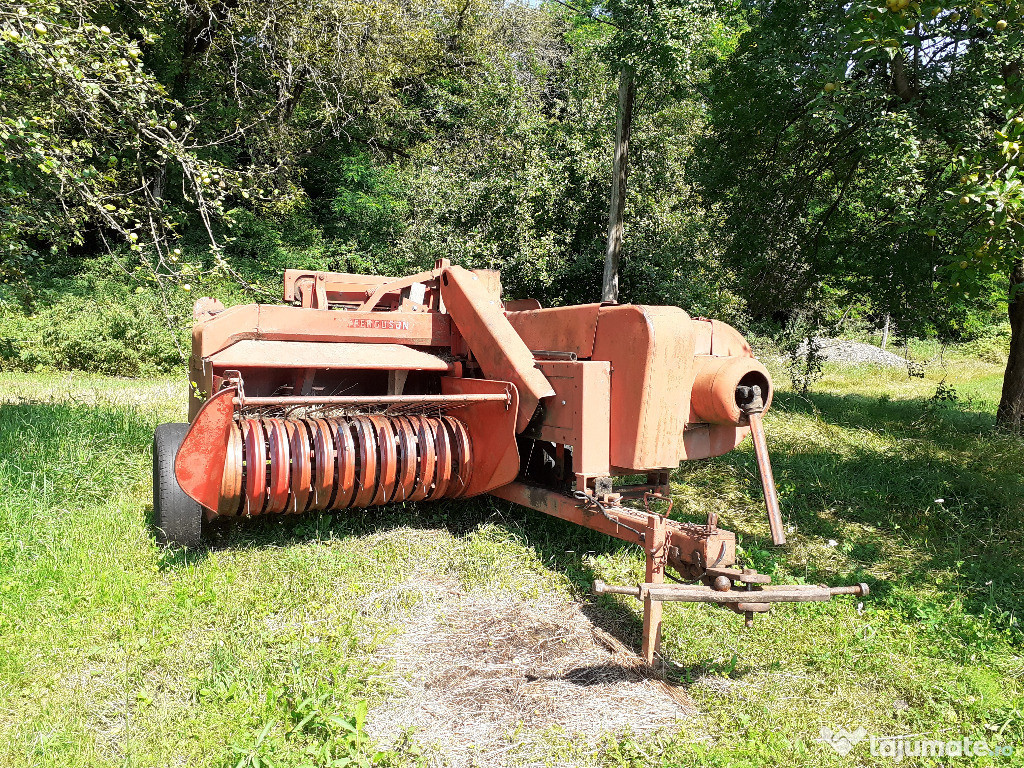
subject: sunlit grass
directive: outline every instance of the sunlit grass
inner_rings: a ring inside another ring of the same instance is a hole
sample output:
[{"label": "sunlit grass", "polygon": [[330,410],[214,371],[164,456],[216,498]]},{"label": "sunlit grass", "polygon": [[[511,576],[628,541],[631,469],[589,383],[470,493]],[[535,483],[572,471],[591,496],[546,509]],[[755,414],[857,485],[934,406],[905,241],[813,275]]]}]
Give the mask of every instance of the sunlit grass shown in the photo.
[{"label": "sunlit grass", "polygon": [[[260,754],[280,765],[324,764],[323,751],[370,755],[368,746],[351,744],[339,722],[356,716],[359,701],[381,702],[396,694],[387,658],[374,652],[399,628],[408,605],[375,606],[375,595],[417,571],[455,580],[466,589],[506,592],[528,599],[549,591],[585,599],[591,579],[635,584],[644,562],[635,547],[492,500],[252,523],[219,531],[215,548],[185,555],[161,552],[148,529],[150,444],[155,423],[183,418],[185,387],[177,380],[132,381],[88,376],[0,374],[0,717],[0,766],[232,765]],[[871,597],[778,608],[745,630],[740,616],[707,606],[667,605],[664,647],[702,714],[653,739],[610,738],[603,744],[583,744],[554,729],[549,735],[552,765],[888,765],[862,745],[844,759],[816,740],[822,726],[864,727],[876,735],[921,733],[1020,744],[1024,734],[1019,588],[1024,564],[1024,443],[993,429],[1001,366],[960,357],[912,379],[902,369],[828,368],[807,399],[782,390],[766,420],[790,544],[771,548],[750,446],[721,459],[684,466],[674,477],[675,508],[681,517],[701,519],[712,508],[740,536],[743,560],[783,582],[871,583]],[[625,599],[601,598],[598,613],[638,644],[639,607]],[[377,760],[403,766],[423,760],[408,743]],[[942,379],[956,390],[958,400],[932,400]]]}]

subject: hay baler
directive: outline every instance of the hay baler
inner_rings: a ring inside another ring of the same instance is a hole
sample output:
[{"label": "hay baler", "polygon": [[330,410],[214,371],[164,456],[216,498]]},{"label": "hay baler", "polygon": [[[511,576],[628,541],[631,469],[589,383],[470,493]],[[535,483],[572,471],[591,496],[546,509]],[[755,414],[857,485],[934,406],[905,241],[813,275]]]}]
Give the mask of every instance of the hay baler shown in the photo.
[{"label": "hay baler", "polygon": [[[866,594],[868,587],[773,586],[768,576],[736,567],[735,534],[719,528],[714,513],[702,525],[670,519],[669,474],[683,461],[724,455],[752,433],[774,544],[786,542],[761,421],[772,400],[771,378],[738,332],[722,322],[692,317],[678,307],[600,304],[544,308],[535,300],[503,301],[498,272],[467,269],[440,260],[433,270],[401,278],[294,270],[284,272],[284,305],[251,304],[227,309],[211,298],[196,303],[190,367],[189,424],[164,424],[157,428],[154,447],[154,512],[161,542],[198,547],[205,522],[213,519],[291,514],[490,495],[641,545],[648,557],[645,582],[632,587],[594,584],[594,592],[631,594],[644,602],[644,655],[651,661],[658,645],[662,601],[714,602],[751,617],[778,602],[828,600],[834,594]],[[666,568],[675,572],[684,583],[665,583]],[[640,482],[612,484],[624,476]]]}]

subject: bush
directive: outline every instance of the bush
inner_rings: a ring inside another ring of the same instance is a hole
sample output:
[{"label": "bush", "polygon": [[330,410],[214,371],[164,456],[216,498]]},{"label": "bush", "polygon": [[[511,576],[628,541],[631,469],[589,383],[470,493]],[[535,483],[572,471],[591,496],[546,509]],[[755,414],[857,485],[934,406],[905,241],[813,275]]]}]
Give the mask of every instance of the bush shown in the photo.
[{"label": "bush", "polygon": [[966,345],[968,349],[972,348],[975,355],[984,362],[1001,365],[1006,365],[1009,352],[1009,335],[997,332],[983,337]]},{"label": "bush", "polygon": [[13,290],[0,294],[0,370],[39,370],[51,368],[127,376],[151,375],[179,370],[183,367],[187,353],[192,304],[195,296],[216,291],[216,285],[197,284],[194,291],[186,291],[177,286],[169,286],[165,295],[141,271],[133,276],[118,274],[106,257],[90,260],[82,276],[48,281],[45,288],[35,288],[28,297],[14,295]]}]

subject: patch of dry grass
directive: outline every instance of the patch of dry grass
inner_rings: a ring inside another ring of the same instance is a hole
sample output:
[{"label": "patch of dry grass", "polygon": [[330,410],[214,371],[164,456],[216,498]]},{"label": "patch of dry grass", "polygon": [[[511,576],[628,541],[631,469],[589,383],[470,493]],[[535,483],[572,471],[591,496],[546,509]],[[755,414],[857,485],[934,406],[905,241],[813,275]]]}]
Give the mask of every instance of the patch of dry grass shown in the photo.
[{"label": "patch of dry grass", "polygon": [[453,582],[423,581],[396,586],[400,595],[419,592],[418,604],[390,645],[379,652],[394,663],[399,678],[394,696],[370,711],[370,733],[382,743],[392,743],[406,732],[430,750],[435,765],[488,768],[542,761],[549,748],[544,738],[551,732],[591,741],[626,734],[641,735],[676,726],[678,721],[693,715],[695,709],[684,691],[657,678],[623,642],[591,622],[580,603],[555,594],[536,600],[524,600],[521,595],[465,591]]}]

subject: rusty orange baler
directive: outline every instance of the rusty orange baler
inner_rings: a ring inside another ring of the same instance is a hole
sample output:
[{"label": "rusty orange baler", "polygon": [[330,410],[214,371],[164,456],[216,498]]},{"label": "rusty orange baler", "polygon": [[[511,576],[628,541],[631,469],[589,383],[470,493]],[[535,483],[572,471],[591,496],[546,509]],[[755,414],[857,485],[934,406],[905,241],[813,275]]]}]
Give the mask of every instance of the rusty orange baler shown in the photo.
[{"label": "rusty orange baler", "polygon": [[[650,661],[658,644],[662,601],[715,602],[752,617],[776,602],[827,600],[835,593],[866,594],[867,587],[770,586],[768,576],[736,567],[735,534],[719,527],[713,513],[703,525],[670,519],[669,474],[683,461],[724,455],[752,432],[774,543],[785,541],[761,420],[772,400],[772,380],[739,333],[723,322],[691,317],[678,307],[600,304],[544,308],[535,300],[502,301],[498,272],[467,269],[440,260],[433,270],[402,278],[293,270],[284,273],[284,305],[244,305],[227,309],[211,298],[196,303],[190,367],[190,424],[160,425],[154,444],[154,506],[159,539],[170,544],[199,546],[204,520],[334,510],[490,494],[640,545],[647,554],[646,582],[630,588],[594,583],[595,592],[631,594],[644,601],[644,654]],[[673,570],[690,584],[665,584],[666,567]],[[613,485],[612,477],[641,476],[644,482]],[[643,509],[626,505],[630,499],[643,500]]]}]

